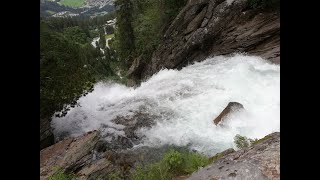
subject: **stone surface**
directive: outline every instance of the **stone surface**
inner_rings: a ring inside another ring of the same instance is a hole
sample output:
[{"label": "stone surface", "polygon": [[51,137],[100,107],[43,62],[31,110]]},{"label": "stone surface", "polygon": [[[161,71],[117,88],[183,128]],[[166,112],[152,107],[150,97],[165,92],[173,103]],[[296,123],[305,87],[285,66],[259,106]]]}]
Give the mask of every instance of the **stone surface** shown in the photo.
[{"label": "stone surface", "polygon": [[232,4],[228,5],[227,0],[190,0],[173,21],[163,37],[162,42],[152,56],[151,60],[139,60],[147,62],[142,66],[138,66],[134,65],[132,71],[137,72],[138,76],[131,76],[137,83],[148,78],[163,68],[174,69],[179,69],[190,63],[203,60],[211,56],[220,55],[224,55],[237,52],[244,52],[249,54],[262,56],[267,59],[272,63],[280,64],[280,12],[279,8],[267,9],[250,9],[247,4],[247,0],[234,0]]},{"label": "stone surface", "polygon": [[85,134],[81,136],[74,138],[69,138],[61,141],[40,151],[40,179],[45,179],[54,173],[55,168],[58,167],[63,169],[67,172],[75,171],[86,163],[92,161],[94,148],[99,138],[99,131],[94,131]]},{"label": "stone surface", "polygon": [[[109,168],[109,170],[112,166],[111,162],[107,159],[106,158],[102,158],[92,163],[85,166],[78,172],[77,173],[77,177],[78,175],[79,179],[92,179],[96,180],[99,177],[107,176],[105,175],[107,174],[102,172]],[[111,172],[110,171],[106,171],[109,172]]]},{"label": "stone surface", "polygon": [[218,180],[223,179],[255,179],[259,180],[268,179],[276,180],[280,179],[280,133],[276,132],[269,135],[270,137],[252,146],[226,155],[220,158],[197,172],[192,174],[188,179],[191,180],[201,180],[214,179]]},{"label": "stone surface", "polygon": [[125,84],[129,87],[135,87],[137,84],[135,80],[133,79],[128,79],[127,84]]},{"label": "stone surface", "polygon": [[244,108],[243,105],[237,102],[229,102],[227,106],[213,121],[215,125],[217,125],[232,112],[240,110]]}]

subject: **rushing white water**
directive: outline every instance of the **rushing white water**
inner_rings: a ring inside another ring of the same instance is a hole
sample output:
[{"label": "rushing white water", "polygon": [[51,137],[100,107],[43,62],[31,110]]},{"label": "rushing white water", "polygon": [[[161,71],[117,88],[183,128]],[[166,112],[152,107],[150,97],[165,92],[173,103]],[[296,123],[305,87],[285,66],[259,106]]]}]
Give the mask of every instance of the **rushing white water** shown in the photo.
[{"label": "rushing white water", "polygon": [[[145,137],[142,145],[155,146],[167,144],[182,146],[188,146],[193,149],[209,155],[219,152],[227,148],[234,147],[233,139],[236,134],[244,135],[250,138],[260,138],[274,131],[280,131],[280,66],[271,64],[259,57],[240,55],[230,57],[220,56],[208,59],[202,62],[187,66],[181,70],[169,70],[165,69],[152,76],[148,81],[144,82],[136,89],[113,83],[96,83],[94,91],[78,101],[81,106],[73,109],[63,118],[54,118],[52,124],[56,135],[63,132],[67,132],[74,136],[79,135],[90,130],[99,129],[102,124],[108,125],[104,132],[120,136],[124,135],[123,126],[114,124],[110,121],[118,116],[132,116],[135,112],[140,111],[160,116],[154,121],[158,122],[150,129],[139,129],[138,134]],[[228,103],[234,101],[239,102],[244,105],[245,110],[231,115],[225,122],[225,127],[215,126],[212,121],[225,108]]]},{"label": "rushing white water", "polygon": [[96,42],[98,42],[100,38],[101,37],[96,37],[95,39],[94,37],[91,43],[94,48],[96,48]]}]

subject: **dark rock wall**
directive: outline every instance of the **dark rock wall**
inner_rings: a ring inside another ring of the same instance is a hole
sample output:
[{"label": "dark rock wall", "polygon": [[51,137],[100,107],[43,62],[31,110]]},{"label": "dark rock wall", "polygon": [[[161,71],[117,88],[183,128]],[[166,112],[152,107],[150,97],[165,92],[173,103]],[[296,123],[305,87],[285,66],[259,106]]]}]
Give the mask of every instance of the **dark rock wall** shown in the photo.
[{"label": "dark rock wall", "polygon": [[235,0],[229,5],[226,0],[190,0],[174,20],[163,37],[163,41],[153,55],[151,60],[144,60],[144,63],[134,63],[131,71],[136,73],[130,73],[140,75],[130,77],[138,82],[149,77],[163,68],[171,69],[175,68],[179,69],[191,62],[204,60],[208,57],[216,55],[225,55],[237,52],[245,52],[249,54],[262,56],[274,63],[280,64],[280,12],[279,7],[266,9],[253,9],[248,7],[247,0]]}]

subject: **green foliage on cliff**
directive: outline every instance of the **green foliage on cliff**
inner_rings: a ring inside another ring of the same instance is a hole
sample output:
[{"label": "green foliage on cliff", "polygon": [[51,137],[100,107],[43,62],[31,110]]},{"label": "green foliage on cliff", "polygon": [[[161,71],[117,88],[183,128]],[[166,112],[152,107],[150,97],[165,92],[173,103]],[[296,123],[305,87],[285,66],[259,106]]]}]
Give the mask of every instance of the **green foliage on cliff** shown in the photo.
[{"label": "green foliage on cliff", "polygon": [[160,43],[163,36],[166,30],[184,5],[186,4],[187,0],[165,0],[161,1],[155,0],[116,0],[115,3],[116,7],[117,21],[117,27],[115,34],[115,42],[114,44],[119,56],[120,61],[125,62],[126,68],[130,66],[134,58],[135,58],[141,55],[145,57],[142,59],[150,59],[153,52],[157,47]]},{"label": "green foliage on cliff", "polygon": [[203,167],[209,164],[209,159],[206,157],[200,154],[192,152],[181,152],[174,150],[170,150],[164,155],[163,159],[158,162],[142,167],[138,168],[132,175],[132,179],[137,180],[154,180],[171,179],[176,176],[189,174],[199,169],[197,168]]},{"label": "green foliage on cliff", "polygon": [[122,63],[123,61],[123,66],[128,69],[132,61],[132,56],[131,56],[134,51],[135,47],[133,30],[132,26],[133,16],[132,18],[133,10],[133,5],[131,0],[115,0],[114,4],[116,8],[116,13],[117,23],[116,21],[117,28],[115,34],[116,40],[114,44],[117,51],[118,56],[121,60]]},{"label": "green foliage on cliff", "polygon": [[250,141],[247,137],[239,135],[238,133],[234,138],[234,143],[235,143],[237,148],[242,149],[248,147],[249,147],[250,143]]},{"label": "green foliage on cliff", "polygon": [[268,135],[260,139],[255,139],[247,138],[246,136],[242,136],[238,134],[234,137],[234,143],[236,144],[237,148],[242,149],[247,147],[252,146],[269,138],[273,136],[272,135]]},{"label": "green foliage on cliff", "polygon": [[53,28],[48,22],[43,20],[39,23],[41,24],[40,31],[40,118],[48,118],[58,111],[63,111],[61,115],[65,114],[68,109],[68,105],[75,106],[76,100],[84,94],[92,90],[93,84],[97,80],[114,74],[110,67],[110,57],[102,54],[100,50],[93,48],[90,44],[90,34],[88,30],[76,26],[59,29]]}]

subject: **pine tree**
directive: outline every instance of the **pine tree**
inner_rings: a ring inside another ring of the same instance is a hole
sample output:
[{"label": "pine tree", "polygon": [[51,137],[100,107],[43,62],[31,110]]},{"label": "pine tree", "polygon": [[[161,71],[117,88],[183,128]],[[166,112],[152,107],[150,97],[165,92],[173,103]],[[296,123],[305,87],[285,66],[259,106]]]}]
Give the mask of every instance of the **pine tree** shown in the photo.
[{"label": "pine tree", "polygon": [[103,50],[106,46],[106,42],[105,35],[104,33],[100,33],[99,45]]},{"label": "pine tree", "polygon": [[117,24],[116,22],[117,28],[116,36],[117,42],[117,51],[120,59],[124,64],[126,68],[129,68],[133,60],[132,56],[135,49],[134,34],[134,32],[132,26],[132,19],[133,5],[131,1],[132,0],[116,0],[114,4],[115,4],[116,10]]}]

